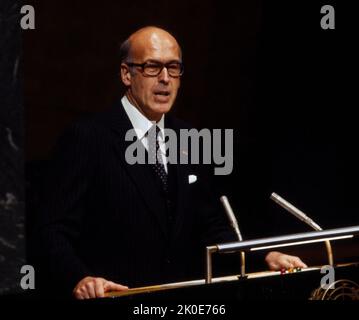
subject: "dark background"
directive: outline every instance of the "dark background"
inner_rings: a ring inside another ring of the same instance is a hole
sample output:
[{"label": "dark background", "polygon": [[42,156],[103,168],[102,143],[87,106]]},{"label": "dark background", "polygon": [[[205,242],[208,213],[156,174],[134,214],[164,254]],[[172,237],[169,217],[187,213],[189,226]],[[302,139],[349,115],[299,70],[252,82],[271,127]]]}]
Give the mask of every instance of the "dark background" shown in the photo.
[{"label": "dark background", "polygon": [[24,163],[24,138],[22,88],[21,49],[21,40],[20,15],[21,1],[3,0],[0,3],[0,295],[8,293],[21,291],[20,282],[22,275],[19,270],[25,263],[25,226]]},{"label": "dark background", "polygon": [[[355,22],[355,10],[349,3],[341,4],[334,1],[300,2],[251,0],[234,2],[226,1],[95,1],[29,1],[36,9],[36,29],[24,32],[25,141],[28,217],[29,228],[36,213],[37,189],[43,169],[56,140],[66,126],[83,114],[108,108],[124,92],[118,77],[119,63],[116,54],[118,44],[137,28],[148,25],[160,26],[172,32],[182,46],[185,66],[181,90],[173,113],[200,128],[233,128],[235,133],[234,171],[229,177],[217,177],[217,187],[221,193],[227,194],[238,217],[245,238],[309,231],[308,227],[291,216],[269,199],[270,193],[274,191],[307,213],[325,229],[359,224],[357,199],[355,150],[357,146],[354,111],[358,104],[356,94],[357,87],[358,51],[355,41],[358,29]],[[334,5],[336,12],[336,30],[322,30],[320,8],[326,4]]]}]

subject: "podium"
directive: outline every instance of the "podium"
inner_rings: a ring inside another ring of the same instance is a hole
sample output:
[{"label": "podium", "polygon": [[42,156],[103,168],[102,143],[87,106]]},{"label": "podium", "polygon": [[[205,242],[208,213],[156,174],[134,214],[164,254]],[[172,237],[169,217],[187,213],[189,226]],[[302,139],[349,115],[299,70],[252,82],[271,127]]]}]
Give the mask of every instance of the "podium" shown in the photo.
[{"label": "podium", "polygon": [[[212,278],[211,254],[216,253],[221,253],[249,251],[263,248],[280,246],[301,245],[313,242],[343,239],[359,234],[359,226],[289,235],[277,237],[236,242],[206,247],[207,257],[204,279],[151,286],[131,289],[123,292],[109,292],[106,297],[135,302],[144,300],[153,302],[160,301],[172,302],[181,301],[201,301],[217,303],[221,301],[262,300],[359,300],[359,261],[331,266],[319,266],[306,268],[302,270],[293,269],[286,272],[280,271],[267,271],[254,273],[233,275],[224,277]],[[327,274],[331,273],[332,281],[326,281]]]},{"label": "podium", "polygon": [[218,303],[228,301],[267,300],[265,301],[279,300],[359,300],[359,263],[351,263],[347,264],[338,265],[334,268],[335,272],[335,283],[334,288],[321,289],[321,282],[325,274],[320,272],[324,266],[311,267],[298,272],[281,274],[281,272],[272,271],[253,273],[248,274],[247,278],[242,278],[238,275],[216,278],[209,284],[205,284],[205,279],[131,289],[124,292],[112,292],[107,296],[123,301],[136,303],[141,301],[152,302],[180,302],[178,301]]}]

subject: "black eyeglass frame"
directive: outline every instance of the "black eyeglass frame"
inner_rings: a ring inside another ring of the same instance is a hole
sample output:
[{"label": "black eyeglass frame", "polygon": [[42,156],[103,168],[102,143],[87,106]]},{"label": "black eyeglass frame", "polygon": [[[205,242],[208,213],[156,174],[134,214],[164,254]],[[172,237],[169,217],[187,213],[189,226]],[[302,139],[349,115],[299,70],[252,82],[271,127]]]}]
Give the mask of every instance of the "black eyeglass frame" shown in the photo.
[{"label": "black eyeglass frame", "polygon": [[[150,77],[156,77],[161,74],[162,71],[165,67],[167,70],[169,75],[174,78],[178,78],[182,76],[184,72],[184,67],[182,62],[176,61],[171,61],[167,63],[164,63],[156,61],[148,61],[143,63],[125,62],[124,63],[130,67],[138,67],[142,69],[141,73],[145,76]],[[160,66],[159,71],[155,74],[149,74],[145,72],[145,67],[149,65],[156,65]],[[180,66],[180,74],[176,75],[171,74],[171,70],[174,70],[168,67],[175,64]]]}]

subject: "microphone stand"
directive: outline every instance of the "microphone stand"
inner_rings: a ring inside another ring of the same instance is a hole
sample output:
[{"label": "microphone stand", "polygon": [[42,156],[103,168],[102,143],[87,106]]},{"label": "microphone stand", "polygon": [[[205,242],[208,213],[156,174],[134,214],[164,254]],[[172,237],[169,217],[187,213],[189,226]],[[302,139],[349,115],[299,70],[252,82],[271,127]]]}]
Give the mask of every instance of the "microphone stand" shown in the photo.
[{"label": "microphone stand", "polygon": [[[295,217],[309,225],[310,227],[317,231],[322,231],[323,229],[303,212],[281,197],[277,194],[276,193],[272,193],[270,197],[270,199],[271,199],[282,207],[289,212],[295,216]],[[326,240],[325,242],[329,265],[334,266],[334,264],[333,253],[331,244],[329,240]]]},{"label": "microphone stand", "polygon": [[[227,216],[229,220],[230,224],[234,230],[238,239],[238,241],[243,241],[243,239],[240,231],[239,228],[237,220],[226,196],[221,196],[220,199],[226,212]],[[245,253],[244,251],[240,251],[240,255],[241,263],[240,273],[241,277],[245,277]]]}]

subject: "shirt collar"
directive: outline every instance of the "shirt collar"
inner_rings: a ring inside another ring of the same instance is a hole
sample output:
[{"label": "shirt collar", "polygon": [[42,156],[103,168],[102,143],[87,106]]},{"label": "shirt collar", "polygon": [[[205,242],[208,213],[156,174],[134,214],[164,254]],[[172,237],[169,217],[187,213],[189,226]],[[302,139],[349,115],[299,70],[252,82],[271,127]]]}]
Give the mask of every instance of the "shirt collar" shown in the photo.
[{"label": "shirt collar", "polygon": [[[154,121],[151,121],[147,118],[132,104],[131,104],[126,95],[121,99],[121,101],[123,106],[131,122],[134,129],[139,140],[142,140],[144,136],[145,136],[147,132],[155,123]],[[157,123],[158,128],[159,127],[160,131],[159,138],[163,140],[164,134],[164,116],[163,114],[161,118]]]}]

